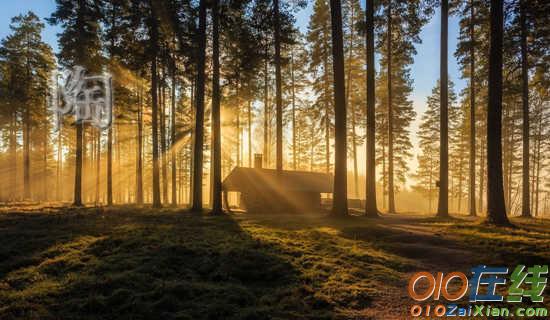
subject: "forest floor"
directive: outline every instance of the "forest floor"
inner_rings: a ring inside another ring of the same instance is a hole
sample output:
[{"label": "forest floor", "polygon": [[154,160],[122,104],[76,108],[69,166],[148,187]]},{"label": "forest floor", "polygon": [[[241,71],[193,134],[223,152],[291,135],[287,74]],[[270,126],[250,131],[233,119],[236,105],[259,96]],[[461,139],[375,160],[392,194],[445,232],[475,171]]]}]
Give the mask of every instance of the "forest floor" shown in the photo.
[{"label": "forest floor", "polygon": [[[268,215],[234,214],[219,216],[192,214],[176,209],[153,210],[128,206],[108,208],[73,208],[30,206],[20,206],[16,208],[0,207],[0,319],[329,319],[405,319],[413,302],[407,295],[407,283],[411,274],[420,271],[461,271],[468,274],[471,267],[481,264],[513,268],[518,264],[548,264],[550,260],[550,221],[515,220],[516,228],[495,229],[468,218],[437,219],[410,215],[386,215],[381,219],[358,217],[337,220],[326,215]],[[550,299],[547,287],[546,302]]]}]

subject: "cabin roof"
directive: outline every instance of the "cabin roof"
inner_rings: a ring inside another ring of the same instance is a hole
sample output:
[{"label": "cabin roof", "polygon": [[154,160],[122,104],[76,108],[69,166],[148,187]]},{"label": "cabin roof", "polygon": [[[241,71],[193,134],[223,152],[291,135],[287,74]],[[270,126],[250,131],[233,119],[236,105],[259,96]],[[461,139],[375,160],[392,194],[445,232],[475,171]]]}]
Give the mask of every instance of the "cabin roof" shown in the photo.
[{"label": "cabin roof", "polygon": [[251,189],[268,192],[272,190],[324,193],[331,193],[333,189],[333,180],[332,175],[323,173],[300,171],[293,171],[285,170],[278,172],[274,169],[235,167],[223,182],[223,188],[227,191],[236,191],[240,192]]}]

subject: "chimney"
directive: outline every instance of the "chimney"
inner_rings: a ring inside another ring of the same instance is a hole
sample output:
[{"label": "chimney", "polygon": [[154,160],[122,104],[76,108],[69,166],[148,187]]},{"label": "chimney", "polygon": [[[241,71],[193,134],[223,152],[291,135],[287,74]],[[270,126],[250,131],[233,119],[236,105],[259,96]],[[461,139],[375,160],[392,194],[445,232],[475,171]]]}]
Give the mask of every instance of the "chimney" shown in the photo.
[{"label": "chimney", "polygon": [[263,159],[263,155],[261,154],[254,154],[254,168],[259,169],[263,168],[262,167]]}]

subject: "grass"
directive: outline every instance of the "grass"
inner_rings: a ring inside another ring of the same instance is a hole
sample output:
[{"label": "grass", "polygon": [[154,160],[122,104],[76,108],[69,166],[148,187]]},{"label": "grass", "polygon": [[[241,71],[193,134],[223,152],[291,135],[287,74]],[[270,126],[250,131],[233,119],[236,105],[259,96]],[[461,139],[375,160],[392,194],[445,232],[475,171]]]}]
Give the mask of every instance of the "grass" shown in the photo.
[{"label": "grass", "polygon": [[550,223],[514,220],[519,229],[494,229],[471,219],[440,220],[415,216],[395,216],[373,219],[358,217],[336,220],[325,215],[246,215],[210,216],[185,213],[174,209],[155,210],[133,207],[95,208],[75,209],[37,206],[29,208],[3,208],[0,212],[0,319],[395,319],[404,319],[412,302],[407,296],[406,287],[411,274],[418,271],[460,271],[467,273],[471,267],[480,264],[514,266],[518,264],[548,264],[550,260]]}]

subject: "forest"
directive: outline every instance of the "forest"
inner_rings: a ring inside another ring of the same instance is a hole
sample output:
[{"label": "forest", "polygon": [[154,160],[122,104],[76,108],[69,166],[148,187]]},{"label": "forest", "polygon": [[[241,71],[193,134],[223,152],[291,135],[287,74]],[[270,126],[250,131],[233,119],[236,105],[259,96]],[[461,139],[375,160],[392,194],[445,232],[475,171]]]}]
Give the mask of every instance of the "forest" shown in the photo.
[{"label": "forest", "polygon": [[[550,23],[550,1],[534,0],[82,0],[54,0],[48,17],[37,16],[32,7],[12,18],[0,43],[0,258],[0,319],[152,319],[402,319],[407,310],[406,277],[418,269],[466,270],[476,264],[547,264],[550,259]],[[427,58],[439,68],[439,78],[430,79],[433,89],[418,108],[413,100],[416,79],[412,72],[424,27],[438,18],[438,56]],[[79,114],[85,105],[107,122],[102,127]],[[47,26],[58,30],[55,47],[42,36]],[[449,19],[459,19],[457,39],[449,39]],[[449,64],[459,65],[458,79],[449,76]],[[305,26],[299,27],[302,11],[311,10]],[[94,87],[76,82],[90,78]],[[104,97],[95,96],[98,87]]]}]

